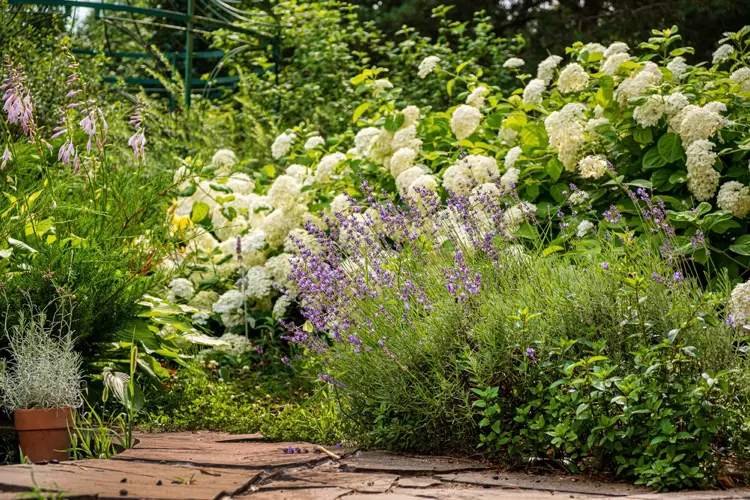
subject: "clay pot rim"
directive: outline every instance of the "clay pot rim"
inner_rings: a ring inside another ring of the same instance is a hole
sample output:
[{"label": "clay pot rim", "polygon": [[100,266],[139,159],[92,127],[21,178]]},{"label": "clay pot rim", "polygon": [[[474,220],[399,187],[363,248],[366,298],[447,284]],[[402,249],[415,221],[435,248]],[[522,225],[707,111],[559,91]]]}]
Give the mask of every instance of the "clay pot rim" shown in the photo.
[{"label": "clay pot rim", "polygon": [[58,429],[73,428],[73,407],[62,407],[60,408],[17,409],[13,411],[14,417],[14,421],[17,431],[28,431]]}]

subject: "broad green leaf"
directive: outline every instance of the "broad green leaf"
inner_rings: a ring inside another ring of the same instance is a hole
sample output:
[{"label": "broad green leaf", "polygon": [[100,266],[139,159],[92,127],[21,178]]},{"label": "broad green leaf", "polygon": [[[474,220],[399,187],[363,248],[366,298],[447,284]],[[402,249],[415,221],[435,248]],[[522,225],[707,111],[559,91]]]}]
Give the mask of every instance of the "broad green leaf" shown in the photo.
[{"label": "broad green leaf", "polygon": [[369,103],[366,102],[359,105],[354,112],[352,120],[353,123],[356,123],[365,111],[370,107]]},{"label": "broad green leaf", "polygon": [[729,248],[734,252],[741,255],[750,256],[750,235],[746,234],[738,238]]},{"label": "broad green leaf", "polygon": [[210,208],[205,202],[195,202],[192,208],[191,215],[191,219],[194,223],[198,223],[204,220],[208,215]]},{"label": "broad green leaf", "polygon": [[633,136],[634,140],[640,144],[645,145],[650,144],[653,140],[653,134],[651,128],[646,128],[636,127],[633,132]]},{"label": "broad green leaf", "polygon": [[657,147],[653,147],[646,151],[642,161],[643,169],[648,170],[661,167],[665,165],[667,161],[660,153]]},{"label": "broad green leaf", "polygon": [[659,153],[667,163],[675,162],[684,158],[684,150],[683,150],[680,137],[676,134],[672,133],[667,133],[660,138],[658,142],[658,149]]},{"label": "broad green leaf", "polygon": [[452,95],[453,88],[455,83],[455,79],[450,79],[452,80],[449,80],[446,86],[446,90],[448,94],[448,95]]},{"label": "broad green leaf", "polygon": [[563,165],[557,157],[556,155],[547,162],[545,170],[547,174],[553,182],[557,182],[563,170]]}]

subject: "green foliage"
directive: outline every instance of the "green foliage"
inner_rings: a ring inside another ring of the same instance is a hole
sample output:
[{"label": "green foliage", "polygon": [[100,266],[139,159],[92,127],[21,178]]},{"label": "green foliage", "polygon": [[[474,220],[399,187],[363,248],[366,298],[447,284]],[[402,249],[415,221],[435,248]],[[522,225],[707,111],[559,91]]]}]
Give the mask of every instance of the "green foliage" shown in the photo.
[{"label": "green foliage", "polygon": [[250,433],[261,432],[266,439],[280,441],[304,441],[321,444],[334,444],[340,441],[346,424],[342,421],[335,395],[325,388],[316,387],[277,365],[274,370],[266,369],[267,375],[256,374],[247,367],[234,367],[230,365],[219,365],[216,361],[191,363],[173,373],[166,385],[167,390],[147,394],[148,407],[140,422],[142,426],[170,431],[206,429],[237,433]]}]

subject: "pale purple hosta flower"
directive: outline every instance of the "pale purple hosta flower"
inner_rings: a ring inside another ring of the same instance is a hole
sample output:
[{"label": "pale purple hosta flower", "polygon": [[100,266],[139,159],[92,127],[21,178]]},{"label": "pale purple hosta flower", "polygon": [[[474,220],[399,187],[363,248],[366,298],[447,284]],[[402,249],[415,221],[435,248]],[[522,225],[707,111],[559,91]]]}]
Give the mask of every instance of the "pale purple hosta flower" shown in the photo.
[{"label": "pale purple hosta flower", "polygon": [[76,149],[71,139],[69,138],[60,148],[58,152],[58,161],[60,161],[66,166],[70,166],[72,160],[75,164],[75,161],[78,157]]},{"label": "pale purple hosta flower", "polygon": [[128,143],[133,149],[134,157],[144,162],[145,162],[145,147],[146,143],[145,132],[145,128],[143,124],[144,114],[144,107],[142,99],[139,97],[134,113],[131,117],[129,123],[134,126],[135,132],[129,139]]},{"label": "pale purple hosta flower", "polygon": [[8,161],[12,160],[13,158],[9,148],[7,144],[6,146],[3,154],[0,158],[2,161],[2,163],[0,163],[0,169],[4,169]]},{"label": "pale purple hosta flower", "polygon": [[3,103],[3,109],[7,114],[9,123],[20,125],[25,135],[33,142],[36,134],[36,125],[33,114],[34,107],[30,91],[26,84],[26,76],[21,65],[14,67],[9,57],[5,56],[4,68],[7,75],[3,80],[0,86],[0,91],[3,91],[2,99]]}]

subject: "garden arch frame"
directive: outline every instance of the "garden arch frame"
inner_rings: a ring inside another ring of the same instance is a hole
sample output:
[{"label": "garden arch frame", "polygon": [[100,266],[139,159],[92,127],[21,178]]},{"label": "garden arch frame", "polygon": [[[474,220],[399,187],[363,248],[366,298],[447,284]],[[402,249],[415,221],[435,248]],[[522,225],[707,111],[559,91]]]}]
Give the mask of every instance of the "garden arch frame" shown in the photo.
[{"label": "garden arch frame", "polygon": [[[200,86],[208,83],[231,84],[238,82],[238,77],[225,77],[208,80],[193,79],[192,75],[194,59],[200,58],[211,59],[223,59],[230,56],[222,51],[194,52],[194,36],[202,32],[201,28],[216,29],[225,29],[237,33],[249,35],[261,40],[264,47],[272,46],[273,69],[278,83],[280,56],[281,26],[253,21],[247,17],[248,13],[230,5],[237,0],[186,0],[186,12],[162,9],[140,7],[119,3],[104,3],[85,0],[7,0],[10,6],[21,6],[25,5],[55,7],[64,7],[68,13],[74,8],[89,8],[94,10],[95,18],[99,18],[99,11],[119,12],[184,23],[184,26],[168,24],[145,23],[179,31],[185,31],[185,52],[173,54],[172,63],[179,59],[184,61],[183,75],[185,105],[189,109],[191,101],[191,91],[194,86]],[[147,53],[121,52],[104,52],[109,57],[144,59],[154,57]],[[236,25],[237,21],[262,25],[273,30],[274,35],[268,35],[244,26]],[[130,82],[139,85],[158,84],[158,80],[134,79]],[[196,15],[196,6],[200,6],[215,17]],[[94,50],[78,49],[74,53],[85,54],[96,54]],[[133,20],[117,18],[121,22],[137,22]]]}]

